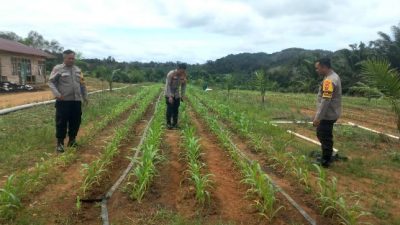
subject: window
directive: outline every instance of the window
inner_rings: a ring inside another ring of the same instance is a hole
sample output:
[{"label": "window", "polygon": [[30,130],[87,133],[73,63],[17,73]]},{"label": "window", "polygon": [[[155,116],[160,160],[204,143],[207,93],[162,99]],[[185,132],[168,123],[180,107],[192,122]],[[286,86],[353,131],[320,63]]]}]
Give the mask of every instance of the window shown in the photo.
[{"label": "window", "polygon": [[19,60],[17,58],[13,57],[11,58],[12,70],[12,75],[20,75],[20,67]]},{"label": "window", "polygon": [[12,75],[19,76],[23,75],[24,76],[29,76],[32,74],[31,67],[31,60],[26,58],[21,58],[13,57],[11,58],[12,68]]},{"label": "window", "polygon": [[2,76],[2,70],[1,57],[0,59],[0,82],[7,81],[7,77],[6,76]]},{"label": "window", "polygon": [[21,58],[21,63],[22,71],[26,70],[25,71],[25,73],[27,76],[31,76],[32,75],[31,64],[31,60],[29,59],[23,58],[22,60]]},{"label": "window", "polygon": [[27,76],[26,79],[26,83],[28,83],[32,84],[36,83],[36,77],[34,76]]},{"label": "window", "polygon": [[43,61],[39,60],[38,63],[38,75],[40,76],[44,76],[45,74],[45,61]]},{"label": "window", "polygon": [[36,79],[34,78],[36,77],[32,76],[32,71],[31,60],[27,58],[12,57],[11,59],[12,69],[12,75],[17,76],[19,76],[20,82],[20,83],[25,84],[26,82],[30,83],[34,83]]}]

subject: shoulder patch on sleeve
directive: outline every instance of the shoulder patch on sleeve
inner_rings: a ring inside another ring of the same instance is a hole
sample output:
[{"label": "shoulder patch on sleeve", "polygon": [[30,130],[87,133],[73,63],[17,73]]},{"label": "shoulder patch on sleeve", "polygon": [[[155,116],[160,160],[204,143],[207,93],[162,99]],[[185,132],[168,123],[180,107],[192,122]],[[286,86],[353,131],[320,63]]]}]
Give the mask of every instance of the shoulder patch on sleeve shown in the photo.
[{"label": "shoulder patch on sleeve", "polygon": [[332,98],[332,94],[334,89],[333,82],[331,80],[327,79],[323,81],[323,85],[322,90],[323,94],[322,95],[323,98]]}]

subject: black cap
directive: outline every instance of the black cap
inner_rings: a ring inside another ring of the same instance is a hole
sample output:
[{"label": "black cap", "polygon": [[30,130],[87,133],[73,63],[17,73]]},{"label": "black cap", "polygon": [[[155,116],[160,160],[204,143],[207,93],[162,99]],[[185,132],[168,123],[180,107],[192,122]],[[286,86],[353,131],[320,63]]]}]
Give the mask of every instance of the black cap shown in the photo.
[{"label": "black cap", "polygon": [[187,66],[186,63],[178,63],[177,67],[178,69],[182,69],[186,70]]}]

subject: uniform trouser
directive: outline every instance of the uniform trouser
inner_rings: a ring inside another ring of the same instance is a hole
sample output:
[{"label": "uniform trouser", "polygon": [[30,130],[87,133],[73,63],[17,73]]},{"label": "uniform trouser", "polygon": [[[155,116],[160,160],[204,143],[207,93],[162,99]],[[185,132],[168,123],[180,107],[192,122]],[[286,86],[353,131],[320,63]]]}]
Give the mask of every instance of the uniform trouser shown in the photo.
[{"label": "uniform trouser", "polygon": [[169,103],[168,98],[167,96],[166,99],[167,108],[166,113],[166,117],[167,125],[169,125],[176,126],[178,122],[178,118],[180,102],[180,98],[175,98],[173,99],[173,103]]},{"label": "uniform trouser", "polygon": [[74,139],[77,135],[81,122],[82,109],[81,108],[81,101],[56,101],[55,108],[56,106],[56,139],[65,139],[68,128],[68,135],[70,139]]},{"label": "uniform trouser", "polygon": [[336,121],[337,120],[321,120],[319,125],[316,130],[317,136],[321,144],[322,154],[322,159],[329,162],[331,160],[333,151],[333,126]]}]

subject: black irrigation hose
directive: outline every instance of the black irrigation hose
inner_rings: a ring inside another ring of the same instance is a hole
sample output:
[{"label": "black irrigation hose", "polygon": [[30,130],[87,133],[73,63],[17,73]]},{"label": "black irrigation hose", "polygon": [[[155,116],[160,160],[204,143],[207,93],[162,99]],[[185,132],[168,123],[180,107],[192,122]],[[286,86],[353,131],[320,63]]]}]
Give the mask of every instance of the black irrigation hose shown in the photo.
[{"label": "black irrigation hose", "polygon": [[[21,110],[30,108],[41,105],[45,105],[50,104],[55,102],[55,100],[50,100],[46,101],[38,102],[34,103],[30,103],[13,107],[2,109],[0,109],[0,115],[4,115],[9,113],[14,112]],[[89,95],[105,91],[109,91],[107,90],[99,90],[88,93],[88,95]],[[125,87],[117,88],[116,88],[112,90],[117,90],[129,87],[130,86],[123,86]]]},{"label": "black irrigation hose", "polygon": [[[123,173],[110,189],[108,191],[100,201],[101,201],[101,216],[103,223],[103,225],[109,225],[108,209],[107,207],[108,199],[110,199],[115,191],[120,185],[124,180],[134,165],[136,161],[132,160],[128,166],[124,171]],[[158,105],[160,101],[162,94],[162,92],[159,96],[157,101],[155,107],[154,113],[151,118],[148,122],[138,145],[137,145],[135,153],[133,158],[137,158],[141,147],[142,146],[148,131],[153,120],[157,112]]]}]

